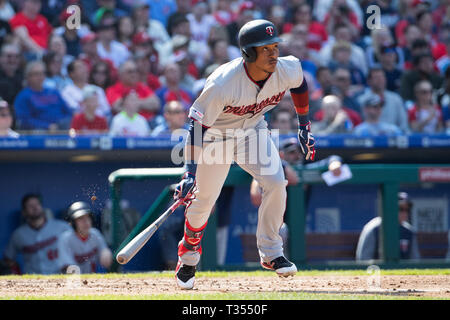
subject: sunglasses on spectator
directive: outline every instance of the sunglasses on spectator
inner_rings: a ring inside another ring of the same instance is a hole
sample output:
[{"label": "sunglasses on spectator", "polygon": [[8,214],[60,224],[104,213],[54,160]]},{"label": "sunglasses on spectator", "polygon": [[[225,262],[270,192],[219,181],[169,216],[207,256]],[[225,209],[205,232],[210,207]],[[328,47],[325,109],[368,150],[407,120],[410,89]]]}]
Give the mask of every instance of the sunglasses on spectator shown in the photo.
[{"label": "sunglasses on spectator", "polygon": [[34,72],[30,72],[29,75],[32,76],[38,76],[45,75],[45,72],[43,71],[32,71]]},{"label": "sunglasses on spectator", "polygon": [[432,93],[432,90],[430,89],[420,89],[419,88],[418,93],[423,94]]},{"label": "sunglasses on spectator", "polygon": [[10,58],[18,58],[20,55],[19,54],[7,53],[6,52],[5,57]]},{"label": "sunglasses on spectator", "polygon": [[171,110],[167,112],[170,114],[178,114],[185,113],[185,111],[180,109],[178,110]]}]

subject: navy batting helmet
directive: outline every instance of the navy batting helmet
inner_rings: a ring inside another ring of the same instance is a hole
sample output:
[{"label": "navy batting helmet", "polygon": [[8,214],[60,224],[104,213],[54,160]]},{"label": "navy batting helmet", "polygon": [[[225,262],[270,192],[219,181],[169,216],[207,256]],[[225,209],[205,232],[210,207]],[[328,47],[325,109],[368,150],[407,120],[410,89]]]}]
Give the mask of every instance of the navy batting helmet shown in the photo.
[{"label": "navy batting helmet", "polygon": [[88,203],[81,201],[80,201],[72,203],[68,209],[67,216],[72,226],[72,227],[76,228],[74,223],[75,219],[79,218],[85,215],[89,215],[92,219],[92,211],[90,206]]},{"label": "navy batting helmet", "polygon": [[412,209],[413,205],[412,201],[411,201],[409,196],[408,193],[404,192],[398,192],[398,198],[399,204],[404,204],[408,205],[410,210]]},{"label": "navy batting helmet", "polygon": [[239,46],[243,57],[246,62],[254,62],[256,59],[256,51],[254,47],[276,43],[282,41],[282,39],[278,37],[278,34],[275,25],[271,22],[267,20],[262,19],[252,20],[253,21],[248,22],[242,26],[239,32],[238,37]]}]

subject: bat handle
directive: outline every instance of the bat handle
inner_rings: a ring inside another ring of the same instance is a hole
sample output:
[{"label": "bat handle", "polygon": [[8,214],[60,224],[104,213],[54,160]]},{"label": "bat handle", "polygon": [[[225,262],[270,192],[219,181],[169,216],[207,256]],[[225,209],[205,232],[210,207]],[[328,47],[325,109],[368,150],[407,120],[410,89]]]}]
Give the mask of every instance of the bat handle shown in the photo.
[{"label": "bat handle", "polygon": [[183,200],[182,199],[178,199],[177,201],[172,204],[169,208],[172,212],[176,210],[183,202]]}]

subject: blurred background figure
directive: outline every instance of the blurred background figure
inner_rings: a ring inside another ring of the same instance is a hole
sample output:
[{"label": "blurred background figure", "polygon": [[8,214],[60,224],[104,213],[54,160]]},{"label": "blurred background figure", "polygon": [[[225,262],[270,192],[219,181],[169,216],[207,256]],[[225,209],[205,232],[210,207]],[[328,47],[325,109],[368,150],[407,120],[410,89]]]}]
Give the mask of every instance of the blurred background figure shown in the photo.
[{"label": "blurred background figure", "polygon": [[171,101],[176,100],[182,103],[184,109],[187,112],[193,102],[193,98],[191,92],[186,91],[181,84],[182,77],[182,73],[180,65],[176,63],[170,63],[165,66],[164,71],[160,79],[161,87],[155,92],[159,99],[162,106],[166,104]]},{"label": "blurred background figure", "polygon": [[364,121],[360,124],[354,128],[353,133],[359,136],[369,136],[400,135],[401,131],[398,127],[392,124],[380,120],[381,115],[381,111],[383,107],[381,99],[378,95],[372,94],[374,95],[367,95],[364,101],[362,102],[363,106]]},{"label": "blurred background figure", "polygon": [[159,125],[152,130],[151,135],[153,137],[170,137],[172,133],[176,130],[181,129],[188,130],[189,128],[187,121],[187,111],[181,102],[175,100],[171,100],[165,104],[163,108],[164,112],[164,122]]},{"label": "blurred background figure", "polygon": [[[410,223],[410,217],[413,204],[406,192],[398,192],[398,212],[399,234],[399,255],[400,259],[420,259],[420,254],[418,248],[415,230],[413,228]],[[361,232],[357,246],[356,253],[356,260],[367,260],[380,259],[383,257],[382,248],[379,244],[380,234],[380,228],[382,221],[382,217],[375,217],[364,226]]]},{"label": "blurred background figure", "polygon": [[106,93],[106,89],[110,87],[113,83],[114,82],[112,74],[110,67],[111,67],[107,62],[103,61],[99,61],[93,65],[90,71],[89,81],[88,82],[93,85],[97,86],[104,90]]},{"label": "blurred background figure", "polygon": [[368,86],[361,95],[357,97],[359,104],[369,96],[375,94],[379,96],[383,105],[380,118],[381,121],[395,125],[400,128],[405,135],[410,132],[408,120],[407,110],[403,100],[398,93],[391,91],[387,88],[387,79],[385,71],[380,68],[371,68],[369,71],[367,80]]},{"label": "blurred background figure", "polygon": [[121,65],[119,71],[119,81],[118,81],[106,90],[106,95],[112,109],[112,113],[115,114],[123,110],[123,103],[124,97],[133,91],[137,94],[137,105],[136,105],[138,113],[147,120],[151,121],[160,110],[160,101],[153,91],[144,83],[140,82],[136,63],[132,60],[128,60]]},{"label": "blurred background figure", "polygon": [[[113,61],[108,58],[102,57],[99,54],[97,48],[97,42],[98,38],[95,32],[91,32],[81,37],[82,53],[77,57],[82,60],[86,63],[86,64],[92,77],[92,70],[95,65],[101,62],[106,63],[108,68],[111,81],[110,85],[114,83],[117,79],[118,75],[117,74],[117,69],[114,65]],[[106,89],[104,86],[97,84],[105,90]]]},{"label": "blurred background figure", "polygon": [[1,48],[0,55],[0,96],[5,100],[11,105],[13,105],[14,100],[23,87],[24,75],[22,52],[20,47],[18,45],[14,44],[5,43]]},{"label": "blurred background figure", "polygon": [[71,135],[88,134],[103,134],[108,132],[108,122],[107,118],[97,114],[97,110],[99,107],[99,103],[98,92],[96,87],[92,85],[88,85],[82,89],[82,98],[80,102],[80,112],[74,115],[71,124]]},{"label": "blurred background figure", "polygon": [[166,43],[170,41],[170,37],[165,26],[158,20],[154,18],[152,13],[150,11],[150,6],[149,1],[145,0],[137,0],[133,2],[132,12],[131,15],[134,23],[136,34],[143,32],[147,34],[152,40],[155,49],[159,52]]},{"label": "blurred background figure", "polygon": [[73,56],[67,53],[67,46],[62,36],[60,36],[56,34],[51,34],[48,41],[48,48],[47,52],[53,52],[57,54],[61,57],[62,60],[60,73],[65,76],[68,74],[67,69],[68,65],[75,59],[75,56]]},{"label": "blurred background figure", "polygon": [[21,46],[25,51],[26,56],[31,59],[36,58],[41,58],[47,48],[49,37],[53,29],[46,17],[39,13],[42,7],[42,0],[24,0],[19,12],[9,21],[15,36],[19,39]]},{"label": "blurred background figure", "polygon": [[280,135],[284,135],[289,134],[296,132],[296,127],[297,125],[291,115],[291,113],[285,110],[276,110],[271,113],[271,127],[272,131],[274,129],[278,130],[278,134]]},{"label": "blurred background figure", "polygon": [[450,132],[450,68],[447,68],[446,72],[445,73],[445,79],[442,88],[440,88],[437,92],[437,102],[442,112],[443,120],[444,127],[448,135]]},{"label": "blurred background figure", "polygon": [[408,112],[410,126],[413,132],[426,133],[437,133],[442,131],[443,127],[443,120],[441,108],[434,101],[433,96],[433,88],[431,82],[426,80],[422,80],[415,85],[414,89],[415,99],[414,104]]},{"label": "blurred background figure", "polygon": [[105,94],[104,90],[100,87],[88,83],[89,77],[89,72],[87,66],[84,61],[77,59],[68,64],[68,74],[72,82],[63,88],[61,94],[64,99],[74,113],[81,111],[81,102],[83,98],[83,90],[88,87],[96,90],[98,105],[96,112],[99,116],[109,118],[111,114],[111,108]]},{"label": "blurred background figure", "polygon": [[12,111],[7,101],[3,100],[0,96],[0,137],[18,138],[19,137],[19,133],[18,133],[12,129],[13,125],[13,116]]},{"label": "blurred background figure", "polygon": [[397,57],[396,61],[399,69],[403,68],[405,60],[403,50],[395,44],[395,40],[390,29],[384,27],[382,28],[376,28],[371,31],[370,45],[366,47],[366,59],[368,63],[368,68],[376,67],[380,67],[380,55],[382,47],[391,47]]},{"label": "blurred background figure", "polygon": [[27,64],[25,71],[26,86],[18,94],[14,102],[15,111],[17,118],[18,129],[32,131],[47,131],[51,133],[55,133],[60,130],[65,130],[69,129],[71,118],[72,120],[72,111],[66,103],[58,91],[55,89],[46,88],[43,86],[45,78],[45,64],[40,61],[34,61]]},{"label": "blurred background figure", "polygon": [[[334,28],[335,30],[336,25],[343,24],[348,26],[352,32],[352,37],[360,34],[362,26],[363,25],[362,20],[361,9],[357,1],[339,0],[320,0],[315,4],[315,8],[320,11],[316,13],[319,18],[323,23],[326,27],[327,32],[331,35]],[[320,19],[320,16],[322,16],[323,20]]]},{"label": "blurred background figure", "polygon": [[143,116],[138,113],[139,103],[139,98],[137,93],[132,90],[126,95],[122,99],[121,111],[115,115],[112,119],[109,132],[111,136],[140,137],[150,136],[150,127],[147,121]]},{"label": "blurred background figure", "polygon": [[[21,203],[21,213],[25,223],[20,226],[14,231],[4,252],[4,259],[11,272],[17,274],[55,274],[60,272],[57,263],[57,259],[59,254],[57,244],[59,238],[63,232],[71,228],[66,222],[58,219],[54,219],[51,211],[44,209],[40,194],[30,193],[23,196]],[[19,254],[23,255],[23,269],[17,261],[17,260]]]},{"label": "blurred background figure", "polygon": [[386,86],[387,90],[391,91],[396,92],[398,91],[400,87],[401,77],[403,73],[403,69],[400,69],[397,63],[397,57],[395,52],[395,48],[392,46],[382,46],[380,50],[379,58],[380,62],[380,66],[384,72],[387,80]]},{"label": "blurred background figure", "polygon": [[364,51],[361,47],[354,43],[355,39],[352,35],[351,28],[347,25],[343,24],[339,24],[334,27],[333,34],[328,40],[322,47],[320,51],[320,60],[322,65],[328,65],[332,57],[332,51],[333,47],[336,42],[345,42],[350,44],[351,50],[350,60],[356,67],[362,71],[365,76],[367,74],[368,68]]},{"label": "blurred background figure", "polygon": [[434,69],[434,62],[433,58],[431,54],[421,54],[413,57],[413,68],[403,73],[401,79],[400,90],[400,94],[407,104],[407,107],[411,107],[410,106],[415,97],[415,87],[418,82],[423,80],[427,80],[431,83],[433,91],[439,89],[442,85],[443,79],[441,75]]},{"label": "blurred background figure", "polygon": [[72,228],[62,234],[58,241],[58,250],[59,254],[57,263],[61,273],[67,273],[70,267],[77,266],[81,274],[98,272],[102,267],[106,272],[112,264],[113,260],[112,252],[107,245],[103,236],[99,230],[93,227],[93,215],[92,210],[89,204],[83,201],[79,201],[71,204],[67,211],[67,218]]},{"label": "blurred background figure", "polygon": [[351,60],[352,49],[350,43],[345,41],[337,41],[333,46],[331,52],[331,59],[328,66],[333,72],[337,68],[343,68],[347,69],[350,73],[351,79],[351,84],[353,88],[353,91],[361,91],[366,84],[366,80],[364,74],[362,70],[355,66]]},{"label": "blurred background figure", "polygon": [[324,135],[344,133],[350,133],[353,128],[353,124],[350,119],[343,107],[341,99],[338,97],[333,95],[329,95],[322,98],[321,109],[323,112],[322,120],[312,122],[312,128],[317,135]]},{"label": "blurred background figure", "polygon": [[114,16],[109,15],[105,15],[100,22],[95,28],[96,33],[97,37],[97,49],[98,55],[102,58],[107,59],[113,62],[114,66],[117,68],[130,57],[130,53],[127,47],[123,44],[117,41],[117,37],[116,32],[117,22]]},{"label": "blurred background figure", "polygon": [[307,39],[307,47],[313,51],[316,52],[320,51],[323,45],[328,39],[329,31],[335,29],[326,30],[326,25],[314,20],[311,11],[311,6],[307,2],[303,2],[293,8],[293,21],[285,23],[282,30],[283,33],[287,33],[291,32],[292,28],[297,25],[301,25],[305,26],[308,34]]},{"label": "blurred background figure", "polygon": [[361,93],[361,85],[352,85],[352,76],[350,70],[344,67],[338,66],[332,71],[333,79],[333,94],[338,95],[341,99],[345,107],[351,109],[355,112],[361,115],[361,109],[357,99],[357,95]]},{"label": "blurred background figure", "polygon": [[63,60],[61,55],[55,52],[51,51],[45,54],[42,59],[45,64],[46,68],[46,77],[44,81],[44,87],[58,90],[60,93],[67,85],[71,84],[71,80],[67,76],[62,74],[62,68]]}]

